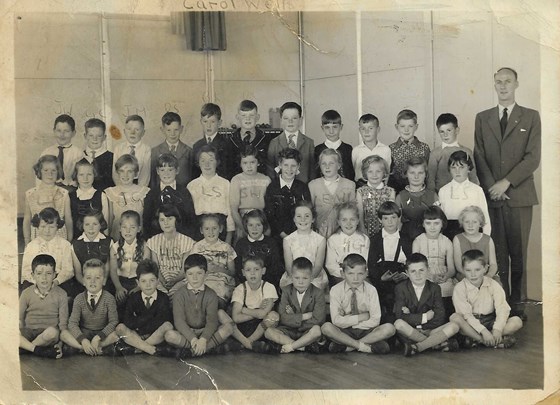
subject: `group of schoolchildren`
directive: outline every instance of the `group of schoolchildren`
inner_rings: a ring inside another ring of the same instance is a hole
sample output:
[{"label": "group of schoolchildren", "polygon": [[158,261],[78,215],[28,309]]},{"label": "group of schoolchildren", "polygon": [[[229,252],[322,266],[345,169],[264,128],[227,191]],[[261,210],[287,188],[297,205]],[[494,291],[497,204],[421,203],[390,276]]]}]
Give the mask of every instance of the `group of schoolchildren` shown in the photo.
[{"label": "group of schoolchildren", "polygon": [[184,128],[179,115],[170,111],[162,116],[161,129],[166,141],[151,149],[143,141],[144,121],[138,114],[127,117],[124,132],[126,140],[107,151],[105,122],[94,118],[85,122],[85,151],[71,144],[76,132],[74,119],[66,114],[55,119],[54,134],[57,145],[47,148],[33,167],[37,178],[36,186],[26,192],[23,232],[25,242],[20,289],[20,349],[45,357],[58,358],[76,353],[123,355],[137,352],[181,358],[246,349],[261,353],[288,353],[301,350],[313,353],[354,351],[383,354],[400,345],[406,357],[430,349],[449,351],[479,346],[509,348],[516,342],[513,334],[523,326],[520,317],[513,316],[496,273],[497,267],[485,196],[478,184],[471,151],[457,143],[459,128],[456,116],[442,113],[435,123],[443,144],[432,151],[416,137],[417,115],[409,109],[397,114],[398,140],[387,146],[378,141],[379,119],[370,113],[359,118],[360,145],[353,148],[340,140],[342,121],[337,111],[327,110],[320,119],[326,140],[318,146],[300,131],[303,110],[296,102],[285,103],[280,110],[283,133],[272,139],[256,126],[259,116],[256,104],[246,99],[238,107],[239,128],[231,134],[220,133],[221,111],[217,104],[207,103],[201,109],[202,138],[190,148],[180,140]]}]

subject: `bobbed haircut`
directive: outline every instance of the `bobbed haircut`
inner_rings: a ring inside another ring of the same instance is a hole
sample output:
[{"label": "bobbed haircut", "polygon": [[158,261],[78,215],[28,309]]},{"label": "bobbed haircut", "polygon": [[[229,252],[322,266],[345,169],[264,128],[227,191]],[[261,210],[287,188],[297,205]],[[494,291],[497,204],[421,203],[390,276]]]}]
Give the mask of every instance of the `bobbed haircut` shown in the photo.
[{"label": "bobbed haircut", "polygon": [[139,170],[139,165],[138,161],[136,157],[129,154],[124,154],[119,157],[115,163],[115,168],[117,172],[121,169],[124,165],[129,164],[133,165],[135,174],[138,174]]},{"label": "bobbed haircut", "polygon": [[33,171],[38,179],[42,179],[42,173],[41,173],[44,163],[53,163],[56,165],[57,173],[57,180],[62,178],[63,170],[57,157],[53,155],[45,155],[40,157],[36,163],[32,167]]},{"label": "bobbed haircut", "polygon": [[84,221],[86,217],[95,217],[98,221],[100,225],[100,233],[101,233],[107,229],[108,225],[106,220],[103,215],[102,211],[95,209],[91,208],[81,217],[78,219],[77,224],[77,228],[82,232],[84,231],[83,227]]},{"label": "bobbed haircut", "polygon": [[81,158],[76,164],[73,171],[71,176],[72,180],[77,182],[79,168],[84,167],[89,167],[91,168],[93,172],[94,178],[98,175],[95,165],[94,165],[85,158]]},{"label": "bobbed haircut", "polygon": [[477,206],[473,205],[464,208],[459,215],[458,220],[459,224],[463,227],[463,222],[466,215],[470,213],[473,213],[477,215],[480,223],[480,226],[483,227],[486,225],[486,219],[484,214],[481,208]]},{"label": "bobbed haircut", "polygon": [[444,212],[440,207],[432,205],[432,206],[428,207],[423,213],[423,220],[433,220],[440,219],[442,222],[442,231],[446,228],[448,220],[447,217]]},{"label": "bobbed haircut", "polygon": [[335,156],[337,161],[340,166],[342,166],[342,158],[340,152],[334,149],[330,148],[325,148],[319,155],[317,164],[318,162],[319,168],[323,158],[327,156]]},{"label": "bobbed haircut", "polygon": [[161,229],[159,226],[159,218],[160,214],[162,214],[166,217],[175,217],[176,221],[176,227],[181,223],[182,219],[181,215],[178,208],[175,205],[171,204],[162,204],[156,211],[155,216],[155,220],[157,224],[157,227]]},{"label": "bobbed haircut", "polygon": [[34,215],[31,220],[31,225],[38,228],[41,220],[48,224],[56,224],[58,229],[61,229],[64,225],[65,221],[61,219],[59,212],[55,209],[51,207],[43,208],[39,213]]},{"label": "bobbed haircut", "polygon": [[316,210],[315,209],[311,201],[307,200],[300,200],[298,201],[297,201],[292,210],[292,219],[295,215],[296,209],[301,207],[305,207],[309,209],[311,211],[313,219],[315,220],[317,216]]},{"label": "bobbed haircut", "polygon": [[248,229],[247,226],[249,219],[253,218],[258,219],[260,220],[262,225],[263,225],[263,232],[266,232],[269,228],[269,224],[265,214],[262,210],[258,209],[254,209],[245,213],[242,218],[242,222],[243,228],[246,233],[248,233]]},{"label": "bobbed haircut", "polygon": [[462,149],[451,154],[448,160],[448,168],[449,168],[454,165],[463,165],[468,166],[469,170],[469,171],[473,171],[474,165],[472,158],[464,151]]},{"label": "bobbed haircut", "polygon": [[384,169],[385,175],[385,177],[387,177],[389,173],[389,167],[388,163],[385,159],[378,155],[372,155],[367,157],[362,160],[362,169],[361,167],[363,179],[367,179],[367,172],[372,164],[374,164],[378,163],[382,165]]},{"label": "bobbed haircut", "polygon": [[195,157],[195,163],[198,167],[199,165],[200,157],[202,153],[213,154],[214,157],[216,161],[217,166],[218,165],[220,164],[220,160],[219,156],[218,151],[215,147],[209,144],[204,144],[198,151]]}]

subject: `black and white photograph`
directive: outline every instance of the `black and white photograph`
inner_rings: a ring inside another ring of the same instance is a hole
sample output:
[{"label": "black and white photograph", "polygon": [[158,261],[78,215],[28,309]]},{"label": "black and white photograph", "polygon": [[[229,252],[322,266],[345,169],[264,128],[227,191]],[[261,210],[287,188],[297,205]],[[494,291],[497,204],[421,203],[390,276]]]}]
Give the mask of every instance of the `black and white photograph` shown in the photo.
[{"label": "black and white photograph", "polygon": [[0,402],[12,403],[138,403],[181,402],[206,404],[439,403],[554,403],[560,375],[558,348],[558,138],[559,6],[552,1],[417,2],[257,0],[193,0],[158,2],[139,1],[11,2],[2,7],[3,87],[6,96],[0,116],[4,152],[2,184],[2,334],[5,376]]}]

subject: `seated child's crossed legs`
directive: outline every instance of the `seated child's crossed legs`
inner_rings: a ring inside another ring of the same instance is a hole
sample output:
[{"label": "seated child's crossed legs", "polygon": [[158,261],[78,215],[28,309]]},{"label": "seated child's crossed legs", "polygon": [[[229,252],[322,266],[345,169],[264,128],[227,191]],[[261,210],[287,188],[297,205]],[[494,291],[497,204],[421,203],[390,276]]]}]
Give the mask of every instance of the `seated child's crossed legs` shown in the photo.
[{"label": "seated child's crossed legs", "polygon": [[35,347],[42,347],[51,346],[57,343],[59,339],[59,332],[58,328],[52,326],[42,329],[20,328],[20,340],[19,347],[26,350],[30,352],[34,351]]},{"label": "seated child's crossed legs", "polygon": [[61,331],[60,336],[60,340],[69,346],[79,350],[84,351],[88,354],[93,355],[97,354],[98,355],[102,354],[100,349],[113,344],[118,341],[119,337],[116,332],[112,332],[102,340],[99,341],[98,346],[99,350],[95,350],[95,354],[87,353],[86,346],[81,344],[86,340],[91,344],[93,344],[93,341],[100,331],[91,330],[84,328],[80,328],[82,333],[86,338],[80,342],[67,330]]},{"label": "seated child's crossed legs", "polygon": [[[459,332],[463,335],[472,339],[476,342],[485,344],[487,346],[494,346],[500,343],[495,341],[487,342],[486,343],[483,335],[484,331],[489,331],[493,336],[493,327],[495,319],[495,314],[491,314],[486,316],[482,316],[480,320],[485,329],[479,333],[467,322],[462,314],[458,313],[454,313],[450,318],[450,322],[457,324],[459,327]],[[501,332],[502,337],[514,335],[513,334],[517,331],[522,328],[523,324],[522,320],[518,316],[508,317],[506,324]]]},{"label": "seated child's crossed legs", "polygon": [[353,349],[368,353],[372,351],[370,345],[387,339],[391,337],[395,334],[395,327],[389,323],[382,324],[371,329],[339,328],[330,322],[326,322],[321,328],[323,335],[336,342]]},{"label": "seated child's crossed legs", "polygon": [[219,314],[220,322],[222,322],[222,315],[225,319],[229,319],[233,324],[233,329],[232,336],[242,344],[247,350],[252,350],[252,344],[263,337],[268,328],[277,327],[280,317],[278,313],[271,310],[263,320],[257,318],[241,323],[235,324],[229,315],[224,312],[220,317],[220,312]]},{"label": "seated child's crossed legs", "polygon": [[449,322],[434,329],[430,330],[419,330],[415,328],[402,319],[397,319],[394,324],[397,333],[399,337],[407,339],[415,343],[419,353],[429,348],[433,348],[449,339],[459,332],[459,326],[451,322]]},{"label": "seated child's crossed legs", "polygon": [[312,343],[320,339],[322,335],[320,325],[315,325],[306,331],[299,331],[293,328],[290,328],[286,326],[270,327],[265,331],[265,337],[272,342],[282,345],[282,353],[288,353],[303,348]]},{"label": "seated child's crossed legs", "polygon": [[161,325],[151,334],[141,336],[137,333],[129,328],[123,323],[118,324],[116,328],[116,332],[119,337],[124,340],[124,342],[133,347],[151,355],[155,354],[156,350],[155,346],[163,342],[166,332],[173,330],[173,325],[167,321]]}]

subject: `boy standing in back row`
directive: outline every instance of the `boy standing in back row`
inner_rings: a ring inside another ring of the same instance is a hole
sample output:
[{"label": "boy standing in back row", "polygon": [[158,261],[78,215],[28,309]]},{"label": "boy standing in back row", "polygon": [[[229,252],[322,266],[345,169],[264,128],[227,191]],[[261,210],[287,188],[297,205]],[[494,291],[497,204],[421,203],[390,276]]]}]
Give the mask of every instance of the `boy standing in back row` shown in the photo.
[{"label": "boy standing in back row", "polygon": [[[315,162],[319,162],[319,157],[322,151],[328,148],[337,150],[342,158],[342,165],[339,173],[342,177],[354,181],[354,168],[352,164],[352,146],[340,140],[340,134],[343,128],[340,114],[334,110],[328,110],[321,116],[321,128],[325,136],[325,142],[316,146],[314,150],[314,156]],[[317,167],[315,177],[318,178],[322,176],[320,167]]]}]

